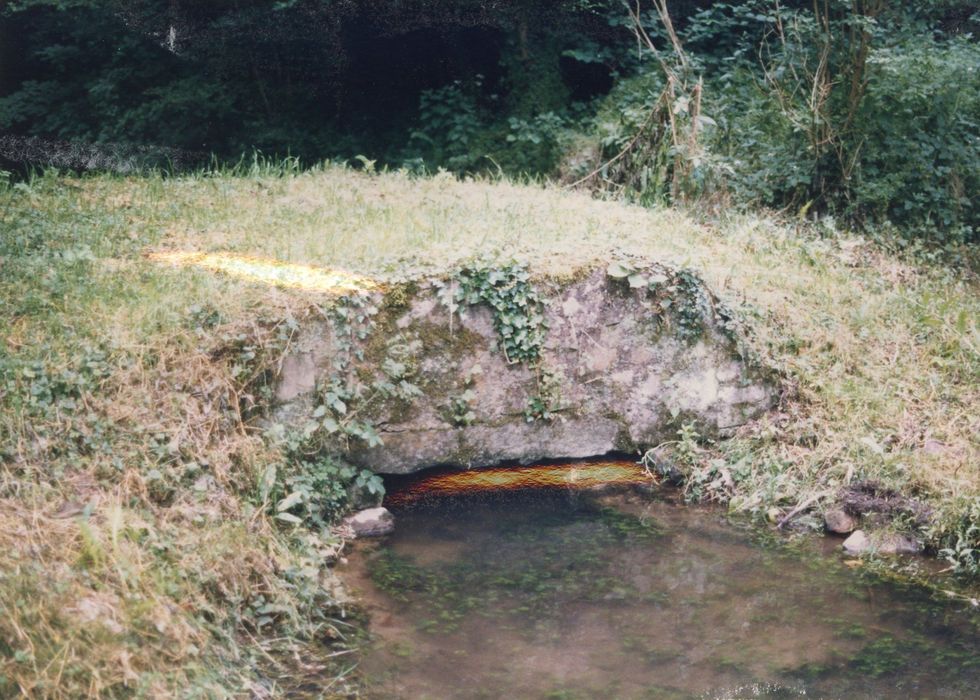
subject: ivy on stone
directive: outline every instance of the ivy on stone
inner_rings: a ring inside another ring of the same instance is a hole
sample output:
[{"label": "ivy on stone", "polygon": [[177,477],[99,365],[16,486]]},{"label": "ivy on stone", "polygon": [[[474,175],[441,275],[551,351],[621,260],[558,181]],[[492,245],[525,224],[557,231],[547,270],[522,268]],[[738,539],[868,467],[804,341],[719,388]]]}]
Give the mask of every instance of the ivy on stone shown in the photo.
[{"label": "ivy on stone", "polygon": [[462,268],[453,278],[448,288],[444,283],[436,283],[440,290],[440,297],[453,313],[461,308],[485,304],[492,310],[494,327],[499,337],[502,349],[509,363],[525,363],[533,365],[539,362],[547,328],[544,312],[544,302],[532,284],[527,267],[514,263],[498,267],[483,263]]},{"label": "ivy on stone", "polygon": [[381,446],[382,440],[375,425],[365,414],[368,406],[378,399],[395,399],[410,401],[421,396],[421,389],[413,382],[415,374],[414,358],[420,349],[420,342],[398,334],[387,340],[385,355],[380,364],[381,373],[373,382],[362,381],[356,370],[356,362],[364,362],[364,341],[376,330],[378,309],[371,295],[357,294],[339,298],[326,314],[333,327],[336,346],[332,359],[331,375],[319,386],[318,400],[310,419],[302,429],[302,437],[309,445],[309,452],[328,447],[338,441],[348,448],[350,439],[357,439],[370,447]]},{"label": "ivy on stone", "polygon": [[562,385],[566,380],[562,372],[546,368],[538,370],[536,378],[537,384],[537,393],[530,397],[524,412],[525,420],[530,423],[536,420],[550,421],[557,417],[558,413],[562,410]]},{"label": "ivy on stone", "polygon": [[630,289],[645,290],[661,313],[663,319],[671,318],[676,327],[675,334],[685,341],[692,342],[704,335],[705,321],[712,313],[712,303],[702,281],[692,270],[684,269],[675,271],[658,264],[641,265],[632,261],[616,261],[607,266],[607,275],[615,280],[621,280],[627,283]]}]

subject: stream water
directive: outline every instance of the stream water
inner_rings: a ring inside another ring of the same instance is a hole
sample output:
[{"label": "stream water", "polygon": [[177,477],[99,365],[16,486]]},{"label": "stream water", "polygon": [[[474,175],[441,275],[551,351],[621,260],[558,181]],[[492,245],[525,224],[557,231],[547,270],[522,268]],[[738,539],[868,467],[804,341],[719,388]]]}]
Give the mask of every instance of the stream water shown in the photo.
[{"label": "stream water", "polygon": [[600,495],[554,488],[409,500],[394,508],[397,530],[379,541],[359,541],[340,573],[369,610],[371,639],[362,646],[357,671],[371,697],[420,699],[737,698],[980,698],[980,617],[963,604],[932,599],[920,590],[884,581],[844,561],[831,542],[802,551],[784,545],[758,542],[751,530],[738,529],[717,510],[680,505],[650,494]]}]

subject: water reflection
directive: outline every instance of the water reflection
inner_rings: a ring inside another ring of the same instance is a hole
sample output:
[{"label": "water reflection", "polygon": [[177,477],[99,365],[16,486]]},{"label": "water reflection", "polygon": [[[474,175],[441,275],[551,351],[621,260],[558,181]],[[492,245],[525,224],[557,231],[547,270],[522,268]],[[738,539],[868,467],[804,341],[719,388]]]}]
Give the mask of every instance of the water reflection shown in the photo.
[{"label": "water reflection", "polygon": [[345,572],[353,588],[363,594],[371,613],[374,642],[359,666],[372,698],[687,698],[798,697],[837,698],[925,697],[975,698],[980,684],[976,615],[882,583],[872,585],[861,572],[846,569],[835,556],[795,554],[755,544],[714,511],[675,505],[643,497],[536,491],[426,501],[424,506],[396,510],[397,532],[381,543],[359,543]]},{"label": "water reflection", "polygon": [[405,479],[388,496],[385,503],[390,506],[406,506],[423,501],[453,496],[488,494],[539,489],[559,489],[575,491],[607,487],[633,485],[652,485],[655,479],[649,470],[632,460],[591,460],[562,463],[553,463],[524,466],[485,468],[466,470],[435,470]]}]

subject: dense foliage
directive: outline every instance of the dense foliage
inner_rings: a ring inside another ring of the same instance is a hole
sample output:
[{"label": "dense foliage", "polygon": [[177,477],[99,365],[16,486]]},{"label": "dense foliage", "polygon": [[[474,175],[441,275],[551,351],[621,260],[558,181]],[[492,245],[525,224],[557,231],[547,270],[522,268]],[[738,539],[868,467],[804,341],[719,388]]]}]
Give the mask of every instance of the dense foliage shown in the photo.
[{"label": "dense foliage", "polygon": [[[884,2],[828,3],[818,16],[808,10],[773,10],[771,2],[717,4],[695,16],[688,29],[689,45],[705,66],[707,110],[716,118],[720,128],[709,138],[730,172],[725,182],[738,200],[805,211],[812,207],[860,221],[892,222],[905,228],[958,240],[975,238],[979,220],[972,196],[978,190],[980,170],[980,47],[972,36],[945,33],[925,20],[903,12],[887,11]],[[734,26],[744,30],[725,56],[708,52],[729,40]]]},{"label": "dense foliage", "polygon": [[[431,0],[417,3],[316,0],[192,3],[180,0],[19,0],[0,12],[0,132],[73,142],[181,148],[180,160],[233,159],[253,149],[314,160],[355,158],[413,170],[483,171],[558,177],[648,202],[701,199],[717,205],[768,206],[799,216],[833,216],[857,225],[891,223],[909,235],[956,243],[977,241],[975,194],[980,188],[980,50],[974,34],[980,19],[971,0],[933,0],[904,7],[878,0],[671,2],[652,0],[629,7],[615,0],[580,0],[486,3]],[[173,151],[142,152],[143,160],[170,161]],[[35,156],[11,157],[7,160],[43,162]],[[78,168],[97,161],[76,157]]]}]

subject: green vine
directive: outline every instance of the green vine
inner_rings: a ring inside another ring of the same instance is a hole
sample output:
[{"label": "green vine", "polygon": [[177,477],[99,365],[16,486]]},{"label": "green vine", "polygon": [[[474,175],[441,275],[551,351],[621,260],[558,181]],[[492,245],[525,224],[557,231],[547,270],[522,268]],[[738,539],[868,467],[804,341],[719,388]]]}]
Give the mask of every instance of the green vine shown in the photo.
[{"label": "green vine", "polygon": [[283,464],[270,464],[259,482],[260,499],[278,520],[294,525],[304,525],[323,528],[346,510],[367,498],[378,502],[384,493],[383,481],[374,472],[349,465],[340,455],[356,440],[371,448],[383,444],[377,428],[369,416],[369,410],[376,402],[396,400],[412,401],[423,393],[413,381],[416,373],[415,360],[422,346],[418,340],[399,333],[387,339],[379,374],[367,381],[358,368],[365,361],[364,342],[377,328],[378,308],[372,295],[356,294],[340,298],[323,312],[333,329],[334,350],[330,375],[318,385],[315,404],[308,421],[297,431],[278,430],[274,436],[285,447]]},{"label": "green vine", "polygon": [[[349,449],[351,439],[357,439],[371,447],[382,445],[382,440],[374,424],[365,414],[367,409],[379,400],[397,400],[410,401],[422,395],[421,390],[413,381],[415,375],[414,358],[420,350],[421,343],[398,334],[387,341],[385,359],[380,363],[381,375],[369,382],[364,383],[341,353],[335,355],[334,370],[319,390],[319,400],[304,430],[304,438],[321,449],[339,440],[345,449]],[[359,347],[351,353],[363,360],[363,352]]]},{"label": "green vine", "polygon": [[645,290],[659,309],[661,317],[665,323],[676,325],[676,335],[688,342],[694,342],[705,333],[707,319],[711,317],[713,309],[712,301],[701,280],[693,271],[685,269],[675,271],[658,264],[642,266],[630,261],[616,261],[607,266],[607,274],[613,279],[625,281],[631,289]]},{"label": "green vine", "polygon": [[552,421],[562,409],[562,385],[565,379],[564,375],[560,372],[546,368],[540,370],[537,374],[537,393],[529,398],[524,414],[526,421],[530,423],[539,420]]},{"label": "green vine", "polygon": [[482,369],[479,365],[475,365],[464,375],[463,390],[460,394],[452,397],[449,403],[445,408],[445,416],[448,422],[455,427],[465,427],[473,424],[477,418],[471,403],[477,398],[474,390],[475,380],[478,375],[482,374]]},{"label": "green vine", "polygon": [[525,267],[517,264],[500,267],[479,264],[461,269],[448,283],[436,282],[440,298],[452,313],[466,307],[486,304],[493,311],[493,323],[508,363],[524,363],[535,365],[540,359],[547,327],[543,300],[531,283],[529,273]]}]

